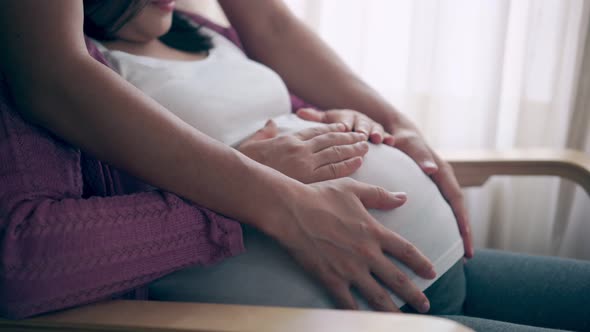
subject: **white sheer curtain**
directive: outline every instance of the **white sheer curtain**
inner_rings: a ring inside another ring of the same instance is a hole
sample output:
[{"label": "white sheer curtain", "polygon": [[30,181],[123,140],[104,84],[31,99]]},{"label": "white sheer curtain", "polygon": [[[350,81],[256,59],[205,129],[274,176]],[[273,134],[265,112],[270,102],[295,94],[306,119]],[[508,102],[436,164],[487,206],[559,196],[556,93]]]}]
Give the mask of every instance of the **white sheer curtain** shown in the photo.
[{"label": "white sheer curtain", "polygon": [[[573,116],[588,22],[588,4],[581,0],[517,0],[513,1],[491,0],[287,0],[288,4],[343,57],[349,66],[399,108],[413,118],[423,131],[432,145],[440,149],[456,149],[532,147],[564,148],[568,145],[584,148],[580,142],[572,142],[571,132],[586,132],[589,127],[587,116]],[[580,190],[573,195],[570,186],[552,178],[519,179],[501,178],[493,180],[483,188],[466,190],[477,245],[544,254],[555,254],[590,259],[590,247],[585,239],[590,238],[590,199]],[[569,201],[559,200],[563,196],[570,197]]]},{"label": "white sheer curtain", "polygon": [[[575,148],[590,151],[587,132],[590,128],[588,112],[584,107],[590,107],[590,83],[584,78],[590,76],[590,52],[584,52],[588,27],[590,4],[581,0],[285,0],[295,13],[333,47],[351,68],[401,110],[414,119],[433,146],[439,149],[502,149],[530,147]],[[477,245],[525,252],[556,255],[590,259],[590,200],[584,192],[568,183],[552,178],[495,178],[482,188],[466,190]]]}]

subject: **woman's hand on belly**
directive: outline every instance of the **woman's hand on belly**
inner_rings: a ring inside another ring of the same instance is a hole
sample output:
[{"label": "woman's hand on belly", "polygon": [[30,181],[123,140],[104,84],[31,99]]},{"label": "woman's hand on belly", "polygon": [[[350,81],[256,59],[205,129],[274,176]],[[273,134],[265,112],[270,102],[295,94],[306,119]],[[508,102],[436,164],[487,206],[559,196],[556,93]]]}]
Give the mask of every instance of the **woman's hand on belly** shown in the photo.
[{"label": "woman's hand on belly", "polygon": [[338,109],[323,111],[319,111],[309,108],[301,108],[296,113],[301,119],[309,121],[320,122],[329,124],[334,123],[343,123],[346,127],[348,131],[353,131],[365,134],[372,143],[378,144],[382,143],[393,146],[393,137],[385,131],[382,125],[360,112],[346,109]]},{"label": "woman's hand on belly", "polygon": [[311,183],[349,176],[357,170],[362,164],[362,157],[368,152],[368,144],[364,135],[358,133],[344,132],[346,128],[341,124],[335,124],[305,129],[290,135],[277,137],[278,131],[275,123],[270,119],[265,126],[239,146],[238,150],[255,161],[275,169],[288,176],[304,183]]},{"label": "woman's hand on belly", "polygon": [[393,135],[394,146],[406,154],[416,162],[420,167],[434,182],[451,207],[457,221],[459,231],[463,241],[465,257],[470,258],[473,256],[474,252],[470,227],[466,208],[464,202],[462,191],[454,174],[452,167],[438,156],[429,146],[415,125],[401,113],[397,112],[395,118],[390,125],[385,126],[385,129]]},{"label": "woman's hand on belly", "polygon": [[433,265],[416,247],[396,233],[382,225],[367,212],[369,208],[388,210],[402,206],[406,200],[405,194],[389,192],[379,187],[370,185],[347,178],[316,183],[309,186],[312,192],[296,193],[299,198],[290,211],[289,223],[283,226],[275,237],[307,271],[311,272],[330,292],[342,307],[352,309],[357,307],[349,289],[354,286],[367,300],[374,309],[384,311],[398,311],[391,298],[384,288],[385,286],[420,312],[428,311],[429,302],[426,297],[411,281],[384,253],[390,254],[419,275],[430,279],[435,277]]}]

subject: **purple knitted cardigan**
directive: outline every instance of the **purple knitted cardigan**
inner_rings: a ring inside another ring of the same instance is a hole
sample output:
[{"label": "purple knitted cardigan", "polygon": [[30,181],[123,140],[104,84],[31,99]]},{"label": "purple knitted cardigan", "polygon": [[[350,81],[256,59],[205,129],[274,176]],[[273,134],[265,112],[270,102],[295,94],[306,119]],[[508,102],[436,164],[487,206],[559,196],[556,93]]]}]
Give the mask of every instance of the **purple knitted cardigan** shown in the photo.
[{"label": "purple knitted cardigan", "polygon": [[[20,318],[110,298],[147,299],[147,283],[174,271],[196,264],[212,264],[244,251],[240,223],[187,201],[171,193],[156,189],[92,157],[54,136],[44,129],[27,122],[16,111],[7,87],[0,78],[0,317]],[[197,15],[186,14],[193,20],[222,34],[241,47],[236,31],[230,28],[223,28]],[[89,53],[105,65],[109,65],[93,43],[87,39]],[[299,98],[292,96],[294,109],[306,105]]]}]

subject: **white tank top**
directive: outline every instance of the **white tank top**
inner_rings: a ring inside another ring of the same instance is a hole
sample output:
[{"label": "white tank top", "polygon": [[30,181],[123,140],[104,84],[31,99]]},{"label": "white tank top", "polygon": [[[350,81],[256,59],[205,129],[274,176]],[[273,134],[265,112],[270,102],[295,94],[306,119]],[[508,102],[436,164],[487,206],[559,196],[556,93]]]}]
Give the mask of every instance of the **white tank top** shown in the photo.
[{"label": "white tank top", "polygon": [[[102,52],[124,78],[196,129],[228,145],[235,146],[261,128],[268,119],[274,119],[282,135],[322,124],[302,120],[292,113],[289,95],[285,84],[275,72],[261,64],[248,59],[244,53],[226,38],[207,28],[202,28],[202,32],[212,37],[213,47],[206,59],[198,61],[174,61],[134,55],[119,51],[112,51],[97,43]],[[398,150],[384,145],[370,145],[370,149],[364,159],[363,166],[351,177],[363,182],[381,186],[390,191],[406,191],[409,199],[403,207],[390,211],[369,211],[377,220],[416,245],[433,263],[439,277],[463,256],[463,246],[452,211],[430,178],[423,173],[413,160]],[[403,266],[398,264],[422,291],[435,281],[420,278]],[[405,302],[393,295],[394,300],[399,307]]]},{"label": "white tank top", "polygon": [[233,43],[214,31],[203,27],[200,31],[211,36],[214,47],[209,52],[207,58],[197,61],[182,61],[159,59],[131,54],[115,50],[108,50],[97,42],[98,47],[122,77],[182,119],[200,131],[228,145],[234,146],[265,125],[267,120],[283,114],[289,114],[291,110],[290,98],[286,87],[281,78],[273,71],[267,67],[251,60],[237,47]]}]

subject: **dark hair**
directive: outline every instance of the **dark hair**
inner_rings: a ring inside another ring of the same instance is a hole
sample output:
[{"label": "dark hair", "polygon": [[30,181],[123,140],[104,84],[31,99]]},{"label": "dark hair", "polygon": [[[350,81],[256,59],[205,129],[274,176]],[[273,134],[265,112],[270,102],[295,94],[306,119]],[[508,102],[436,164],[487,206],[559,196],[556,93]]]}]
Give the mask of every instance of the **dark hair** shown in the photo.
[{"label": "dark hair", "polygon": [[[84,33],[88,36],[97,40],[102,41],[114,40],[116,32],[134,17],[149,4],[150,0],[84,0]],[[200,26],[193,23],[182,15],[174,11],[173,16],[171,29],[164,35],[158,38],[165,44],[173,48],[189,52],[198,52],[209,51],[212,47],[212,43],[210,37],[203,35],[200,31]]]}]

